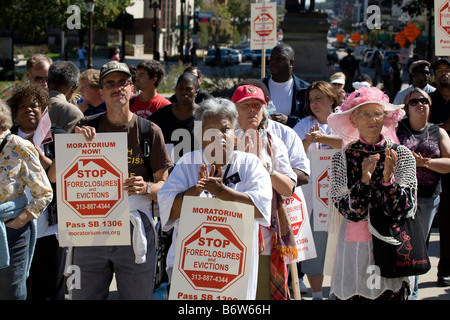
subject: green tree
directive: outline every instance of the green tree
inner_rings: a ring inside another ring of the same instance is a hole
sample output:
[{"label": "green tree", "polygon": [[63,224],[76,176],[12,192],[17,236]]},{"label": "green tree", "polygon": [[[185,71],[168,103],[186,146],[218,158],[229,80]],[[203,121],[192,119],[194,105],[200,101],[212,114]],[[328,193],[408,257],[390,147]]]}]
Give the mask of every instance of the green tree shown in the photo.
[{"label": "green tree", "polygon": [[[25,0],[2,0],[0,3],[0,20],[3,27],[7,28],[11,27],[15,32],[19,32],[28,36],[32,39],[42,37],[49,28],[58,28],[67,32],[67,20],[72,13],[67,13],[68,6],[75,5],[80,8],[81,22],[81,29],[86,29],[88,25],[88,15],[84,0],[41,0],[37,1]],[[132,4],[132,0],[97,0],[95,4],[94,16],[93,17],[94,28],[104,28],[110,22],[115,20],[120,13],[125,11],[126,8]]]},{"label": "green tree", "polygon": [[403,6],[402,5],[403,0],[393,0],[396,5],[401,6],[403,11],[408,13],[411,16],[417,16],[421,14],[422,13],[424,9],[433,8],[434,4],[434,0],[411,0],[410,2]]}]

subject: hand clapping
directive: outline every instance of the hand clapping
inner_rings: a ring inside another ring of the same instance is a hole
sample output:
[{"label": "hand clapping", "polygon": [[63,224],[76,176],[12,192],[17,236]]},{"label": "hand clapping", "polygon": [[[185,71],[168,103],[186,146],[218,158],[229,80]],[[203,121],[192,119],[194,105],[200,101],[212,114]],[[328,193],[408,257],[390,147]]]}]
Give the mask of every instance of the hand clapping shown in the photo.
[{"label": "hand clapping", "polygon": [[[361,181],[366,184],[368,184],[376,167],[376,165],[380,158],[380,154],[372,154],[363,160],[362,165],[362,176]],[[391,180],[394,169],[397,163],[397,152],[394,150],[386,148],[385,151],[385,157],[383,173],[384,181],[387,182]]]},{"label": "hand clapping", "polygon": [[224,187],[222,180],[222,166],[217,171],[217,177],[213,176],[216,170],[215,164],[211,165],[211,170],[212,171],[208,172],[208,167],[206,164],[202,164],[199,171],[198,175],[198,179],[196,187],[202,189],[206,190],[212,194],[216,195],[222,191]]}]

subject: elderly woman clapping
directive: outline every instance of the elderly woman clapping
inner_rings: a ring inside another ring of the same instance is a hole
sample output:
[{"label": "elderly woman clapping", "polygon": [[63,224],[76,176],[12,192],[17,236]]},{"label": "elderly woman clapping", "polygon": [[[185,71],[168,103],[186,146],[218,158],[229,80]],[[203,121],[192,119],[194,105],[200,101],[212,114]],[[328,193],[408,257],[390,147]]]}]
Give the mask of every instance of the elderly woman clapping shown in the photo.
[{"label": "elderly woman clapping", "polygon": [[167,231],[174,227],[174,240],[169,251],[167,262],[169,277],[173,266],[176,237],[181,211],[183,196],[214,197],[222,200],[239,202],[254,206],[255,218],[253,233],[253,244],[251,254],[250,277],[246,298],[255,300],[258,266],[258,236],[259,226],[269,226],[272,193],[269,174],[255,155],[234,150],[235,138],[234,133],[237,117],[235,105],[230,100],[213,98],[204,101],[194,113],[195,121],[201,121],[202,131],[202,149],[184,154],[177,163],[164,185],[158,193],[158,200],[163,230]]},{"label": "elderly woman clapping", "polygon": [[388,96],[376,87],[368,88],[364,87],[349,95],[338,111],[328,116],[328,122],[334,133],[342,137],[345,143],[344,148],[333,156],[331,167],[330,196],[331,216],[337,218],[336,211],[340,213],[344,218],[339,226],[338,219],[333,219],[335,228],[339,227],[337,248],[331,285],[331,291],[339,299],[404,299],[408,282],[408,277],[386,278],[377,273],[377,285],[369,285],[373,276],[370,268],[375,265],[373,248],[375,239],[390,240],[389,236],[379,229],[381,218],[384,229],[400,223],[406,217],[414,215],[417,201],[416,197],[417,185],[415,161],[410,151],[404,146],[394,144],[388,134],[395,133],[394,129],[404,114],[402,107],[390,104]]}]

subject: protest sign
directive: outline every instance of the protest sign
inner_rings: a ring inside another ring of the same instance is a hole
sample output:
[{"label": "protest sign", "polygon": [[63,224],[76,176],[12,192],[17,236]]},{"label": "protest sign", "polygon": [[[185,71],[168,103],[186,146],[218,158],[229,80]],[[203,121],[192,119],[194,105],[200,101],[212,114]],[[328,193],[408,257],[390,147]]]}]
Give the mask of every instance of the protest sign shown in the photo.
[{"label": "protest sign", "polygon": [[252,50],[259,49],[270,49],[277,45],[277,2],[263,2],[261,3],[251,3],[251,41],[250,45]]},{"label": "protest sign", "polygon": [[127,138],[126,133],[97,133],[94,141],[87,141],[82,134],[59,134],[55,136],[57,187],[57,201],[59,241],[61,246],[89,246],[130,245],[130,237],[128,195],[123,191],[123,180],[128,177],[127,150]]},{"label": "protest sign", "polygon": [[311,229],[306,202],[301,187],[296,187],[295,191],[291,197],[283,197],[286,206],[286,210],[289,216],[298,252],[298,258],[289,262],[290,263],[314,258],[317,256]]},{"label": "protest sign", "polygon": [[328,195],[330,176],[330,169],[332,156],[339,150],[335,149],[318,149],[316,150],[311,150],[311,175],[313,188],[312,195],[313,217],[314,231],[327,231],[328,209]]},{"label": "protest sign", "polygon": [[[435,7],[434,15],[434,19],[435,47],[435,55],[438,57],[446,57],[450,55],[450,6],[449,1],[445,0],[434,0],[434,9]],[[429,38],[428,41],[432,41]]]},{"label": "protest sign", "polygon": [[249,205],[234,202],[224,201],[214,198],[184,196],[179,226],[173,272],[169,299],[192,300],[228,300],[245,299],[249,282],[249,275],[252,247],[254,224],[254,207]]},{"label": "protest sign", "polygon": [[33,141],[34,145],[38,148],[43,144],[44,144],[48,143],[52,141],[51,128],[51,122],[48,111],[47,107],[42,114],[42,116],[37,127],[33,136]]}]

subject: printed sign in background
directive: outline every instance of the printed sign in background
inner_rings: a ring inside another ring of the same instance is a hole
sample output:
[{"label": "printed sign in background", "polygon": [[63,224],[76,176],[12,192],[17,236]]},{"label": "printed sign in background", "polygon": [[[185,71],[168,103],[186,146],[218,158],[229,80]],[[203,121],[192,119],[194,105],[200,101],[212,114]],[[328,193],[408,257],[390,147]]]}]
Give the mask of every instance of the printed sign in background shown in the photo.
[{"label": "printed sign in background", "polygon": [[[311,162],[312,192],[312,201],[314,225],[314,231],[327,231],[328,207],[328,196],[330,173],[331,160],[333,155],[339,150],[335,149],[318,149],[316,150],[311,150]],[[305,197],[309,197],[306,194]]]},{"label": "printed sign in background", "polygon": [[216,300],[245,299],[248,287],[254,225],[254,207],[246,204],[224,201],[213,198],[184,196],[178,233],[174,266],[169,300]]},{"label": "printed sign in background", "polygon": [[128,195],[123,191],[123,180],[128,177],[127,152],[127,138],[126,133],[98,133],[93,141],[88,142],[82,134],[60,134],[55,136],[57,187],[57,201],[59,241],[61,246],[73,246],[130,245],[130,237]]},{"label": "printed sign in background", "polygon": [[261,3],[251,3],[251,49],[254,50],[266,49],[270,49],[277,45],[277,19],[276,2],[265,2]]},{"label": "printed sign in background", "polygon": [[308,212],[303,192],[301,187],[296,187],[295,191],[291,197],[283,197],[290,220],[298,253],[298,258],[289,262],[290,263],[314,258],[317,256],[314,241],[312,234]]},{"label": "printed sign in background", "polygon": [[435,36],[435,55],[439,57],[440,56],[446,57],[450,55],[450,5],[449,1],[445,0],[434,0],[434,10],[435,22],[434,26]]}]

